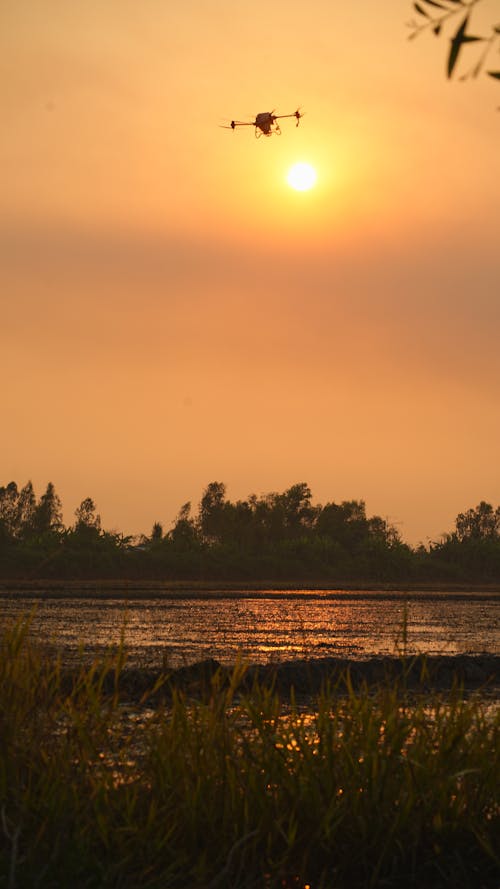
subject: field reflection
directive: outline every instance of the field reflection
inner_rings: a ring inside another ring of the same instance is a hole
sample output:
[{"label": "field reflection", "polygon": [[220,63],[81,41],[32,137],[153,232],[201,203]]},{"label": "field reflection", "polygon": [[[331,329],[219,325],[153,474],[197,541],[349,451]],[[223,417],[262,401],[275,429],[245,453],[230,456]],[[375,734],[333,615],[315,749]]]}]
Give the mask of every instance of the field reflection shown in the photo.
[{"label": "field reflection", "polygon": [[89,657],[99,654],[110,645],[118,645],[124,630],[129,665],[154,667],[164,665],[174,668],[210,657],[229,665],[240,655],[251,663],[334,656],[355,659],[376,655],[401,653],[460,654],[500,653],[500,602],[494,600],[438,599],[427,600],[379,599],[360,593],[358,598],[346,601],[312,597],[196,599],[153,599],[140,601],[72,599],[3,599],[2,616],[14,617],[33,609],[32,633],[45,641],[56,640],[66,661],[80,656],[82,646]]}]

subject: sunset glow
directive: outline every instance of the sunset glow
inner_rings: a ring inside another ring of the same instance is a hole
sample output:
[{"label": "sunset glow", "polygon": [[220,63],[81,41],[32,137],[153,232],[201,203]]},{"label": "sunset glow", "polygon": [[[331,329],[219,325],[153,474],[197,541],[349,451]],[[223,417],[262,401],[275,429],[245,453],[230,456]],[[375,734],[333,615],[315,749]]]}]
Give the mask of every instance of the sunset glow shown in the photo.
[{"label": "sunset glow", "polygon": [[[498,127],[499,82],[484,76],[465,82],[444,76],[449,34],[407,40],[412,3],[332,5],[313,1],[311,11],[284,2],[212,5],[57,1],[51,14],[32,0],[17,0],[0,7],[0,47],[3,67],[0,214],[0,350],[3,378],[2,484],[32,480],[38,494],[52,480],[64,505],[66,522],[84,497],[93,496],[105,527],[146,534],[157,519],[169,530],[183,502],[197,503],[206,484],[220,478],[234,500],[307,481],[317,501],[363,498],[369,512],[394,520],[405,541],[418,542],[450,530],[457,513],[483,500],[499,503],[500,386],[498,209],[500,202]],[[266,108],[286,116],[300,106],[305,117],[280,119],[281,134],[255,139],[253,125],[228,132],[219,125],[233,118],[252,122]],[[462,47],[466,65],[475,51],[473,42]]]}]

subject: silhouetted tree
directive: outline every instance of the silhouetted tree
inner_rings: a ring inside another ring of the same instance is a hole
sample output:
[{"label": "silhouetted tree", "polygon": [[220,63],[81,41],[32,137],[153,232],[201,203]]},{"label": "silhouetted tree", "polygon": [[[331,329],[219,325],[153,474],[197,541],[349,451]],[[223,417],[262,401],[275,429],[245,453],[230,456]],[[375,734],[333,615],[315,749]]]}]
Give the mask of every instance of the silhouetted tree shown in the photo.
[{"label": "silhouetted tree", "polygon": [[151,542],[154,543],[161,541],[163,537],[163,527],[161,523],[155,522],[153,525],[150,538]]},{"label": "silhouetted tree", "polygon": [[103,531],[93,499],[87,496],[76,510],[74,527],[63,529],[61,503],[51,482],[37,503],[31,481],[20,490],[14,481],[0,488],[0,569],[3,576],[76,577],[143,577],[201,579],[254,579],[364,581],[410,579],[460,581],[500,581],[500,510],[485,501],[457,516],[455,530],[438,542],[413,550],[401,540],[396,528],[380,516],[367,517],[364,501],[356,500],[313,506],[310,488],[302,481],[279,493],[275,492],[232,502],[227,499],[225,484],[212,481],[203,493],[197,516],[191,516],[191,503],[183,504],[170,532],[164,535],[161,523],[155,522],[150,537],[140,537],[141,545],[115,531]]},{"label": "silhouetted tree", "polygon": [[214,542],[222,538],[225,524],[224,519],[225,498],[226,488],[223,482],[211,482],[204,491],[200,504],[199,511],[199,522],[202,535],[208,541]]},{"label": "silhouetted tree", "polygon": [[17,509],[17,535],[22,539],[27,539],[33,534],[35,521],[36,509],[36,499],[32,483],[33,482],[29,481],[21,490],[19,494]]},{"label": "silhouetted tree", "polygon": [[482,500],[476,508],[467,510],[465,513],[460,513],[456,519],[456,533],[458,540],[494,538],[499,536],[500,532],[500,506],[495,511],[492,505]]},{"label": "silhouetted tree", "polygon": [[189,550],[198,544],[198,535],[196,523],[191,517],[191,502],[189,501],[182,506],[176,519],[172,530],[169,535],[169,537],[176,549],[185,550]]},{"label": "silhouetted tree", "polygon": [[428,561],[434,570],[457,579],[472,581],[500,581],[500,506],[495,510],[491,504],[482,500],[478,506],[458,515],[455,522],[455,531],[444,535],[441,541],[431,544]]},{"label": "silhouetted tree", "polygon": [[292,486],[281,495],[279,495],[278,502],[283,508],[283,516],[285,528],[294,535],[301,534],[306,530],[311,528],[318,512],[311,504],[312,494],[310,488],[306,483],[302,482]]},{"label": "silhouetted tree", "polygon": [[358,548],[369,533],[369,526],[366,514],[366,509],[364,501],[344,501],[340,504],[327,503],[319,513],[316,525],[317,532],[321,535],[327,536],[336,541],[348,551],[352,553]]},{"label": "silhouetted tree", "polygon": [[91,529],[99,533],[101,529],[101,518],[96,512],[96,507],[94,501],[89,496],[82,501],[80,505],[75,511],[75,519],[76,517],[75,529],[76,533]]},{"label": "silhouetted tree", "polygon": [[[449,49],[447,59],[447,77],[452,78],[463,49],[466,44],[480,44],[480,53],[476,52],[473,64],[461,76],[461,80],[477,77],[485,68],[487,61],[500,46],[500,22],[492,23],[487,34],[473,35],[469,29],[474,7],[483,1],[481,0],[420,0],[413,3],[413,8],[418,15],[418,19],[412,19],[408,24],[411,30],[410,40],[426,31],[438,36],[451,24]],[[488,69],[485,74],[493,78],[500,80],[500,70]]]},{"label": "silhouetted tree", "polygon": [[35,509],[33,519],[33,528],[36,534],[56,533],[62,530],[62,507],[61,502],[55,490],[53,483],[49,482],[45,491]]},{"label": "silhouetted tree", "polygon": [[0,521],[5,535],[11,538],[15,537],[17,528],[19,492],[16,482],[12,481],[0,488]]}]

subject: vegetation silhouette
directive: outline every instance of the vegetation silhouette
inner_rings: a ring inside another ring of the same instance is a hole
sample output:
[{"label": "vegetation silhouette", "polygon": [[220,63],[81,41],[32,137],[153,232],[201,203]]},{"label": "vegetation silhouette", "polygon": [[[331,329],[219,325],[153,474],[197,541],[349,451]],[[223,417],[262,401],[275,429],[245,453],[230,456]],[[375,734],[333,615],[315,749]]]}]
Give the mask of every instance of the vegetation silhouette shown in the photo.
[{"label": "vegetation silhouette", "polygon": [[3,887],[84,887],[88,889],[186,889],[251,889],[263,889],[408,887],[482,889],[498,888],[498,788],[500,780],[500,712],[476,695],[466,697],[456,682],[447,693],[432,689],[422,695],[411,693],[408,673],[358,679],[353,668],[323,678],[313,691],[307,711],[293,689],[281,693],[272,671],[256,673],[239,661],[232,669],[197,670],[197,692],[184,672],[143,675],[140,687],[127,671],[125,645],[72,672],[65,671],[57,654],[33,638],[28,618],[0,627],[1,809],[0,875]]},{"label": "vegetation silhouette", "polygon": [[437,582],[442,583],[491,583],[500,581],[500,509],[484,501],[457,516],[454,530],[426,546],[412,547],[402,540],[396,527],[379,516],[367,517],[364,500],[356,500],[313,504],[311,490],[305,482],[296,483],[282,493],[274,492],[233,502],[227,498],[225,483],[213,481],[205,489],[196,512],[185,502],[167,533],[159,522],[154,523],[150,534],[133,537],[103,529],[94,501],[87,496],[75,511],[75,522],[67,527],[63,524],[61,502],[51,482],[38,500],[30,480],[22,489],[13,481],[0,489],[0,576],[4,579],[132,579],[242,582],[347,583]]},{"label": "vegetation silhouette", "polygon": [[408,22],[410,33],[409,38],[413,39],[424,32],[431,32],[438,37],[450,27],[446,70],[448,78],[452,78],[456,71],[464,46],[472,43],[479,47],[479,52],[476,52],[471,66],[461,74],[460,80],[475,79],[482,71],[492,78],[500,81],[500,70],[493,69],[483,70],[498,51],[500,44],[500,22],[491,23],[487,29],[487,33],[471,34],[470,28],[475,9],[484,0],[421,0],[412,4],[412,9],[418,15]]}]

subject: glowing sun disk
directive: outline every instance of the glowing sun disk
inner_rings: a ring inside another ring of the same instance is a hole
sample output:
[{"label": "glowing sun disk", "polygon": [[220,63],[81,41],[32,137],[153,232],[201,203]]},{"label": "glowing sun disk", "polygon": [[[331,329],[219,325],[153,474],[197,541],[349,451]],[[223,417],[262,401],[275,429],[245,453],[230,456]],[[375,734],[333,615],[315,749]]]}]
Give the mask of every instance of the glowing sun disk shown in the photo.
[{"label": "glowing sun disk", "polygon": [[317,178],[316,172],[310,164],[300,162],[293,165],[290,169],[287,175],[287,181],[290,186],[296,190],[301,191],[307,191],[315,185]]}]

